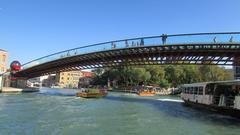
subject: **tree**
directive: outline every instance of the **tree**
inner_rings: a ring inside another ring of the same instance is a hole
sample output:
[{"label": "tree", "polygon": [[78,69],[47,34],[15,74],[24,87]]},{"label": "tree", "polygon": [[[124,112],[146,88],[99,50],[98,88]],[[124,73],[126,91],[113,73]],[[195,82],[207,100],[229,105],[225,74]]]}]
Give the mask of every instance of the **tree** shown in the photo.
[{"label": "tree", "polygon": [[169,88],[171,85],[166,79],[162,79],[159,84],[160,87],[165,88]]},{"label": "tree", "polygon": [[187,65],[189,66],[184,66],[183,69],[184,75],[183,73],[184,77],[183,76],[184,80],[183,78],[182,83],[188,83],[199,82],[200,80],[200,76],[199,78],[200,73],[198,67],[194,65]]},{"label": "tree", "polygon": [[165,69],[165,74],[166,74],[165,76],[168,81],[169,82],[173,85],[172,86],[176,87],[180,84],[184,82],[183,79],[184,81],[184,74],[183,74],[184,72],[182,67],[181,66],[177,66],[169,65],[170,66],[166,66]]},{"label": "tree", "polygon": [[216,66],[200,65],[202,66],[192,65],[187,65],[189,66],[183,65],[176,65],[160,66],[156,65],[156,66],[151,65],[148,66],[138,67],[126,66],[122,66],[115,68],[103,68],[97,69],[93,71],[96,75],[94,79],[94,84],[97,85],[106,85],[108,81],[109,80],[118,86],[123,87],[142,85],[148,85],[164,87],[176,87],[181,84],[199,82],[211,81],[228,80],[233,79],[233,77],[232,70],[226,69],[222,67]]},{"label": "tree", "polygon": [[146,66],[146,69],[149,73],[150,71],[151,78],[150,78],[148,83],[151,85],[159,85],[162,79],[163,81],[165,74],[164,68],[160,66],[155,65],[153,66]]}]

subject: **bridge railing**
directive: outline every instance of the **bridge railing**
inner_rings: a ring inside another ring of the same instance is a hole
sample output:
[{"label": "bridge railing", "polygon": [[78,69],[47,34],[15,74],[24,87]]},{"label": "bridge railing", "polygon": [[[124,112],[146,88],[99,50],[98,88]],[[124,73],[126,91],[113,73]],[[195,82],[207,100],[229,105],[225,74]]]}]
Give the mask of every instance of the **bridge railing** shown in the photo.
[{"label": "bridge railing", "polygon": [[111,50],[117,49],[132,48],[139,47],[168,45],[179,44],[193,44],[200,43],[198,44],[205,43],[213,44],[224,43],[240,43],[240,32],[229,32],[227,33],[203,33],[185,34],[169,35],[163,34],[160,36],[145,37],[129,39],[120,40],[107,42],[96,44],[81,47],[68,50],[49,55],[29,62],[25,64],[23,64],[22,70],[41,64],[56,60],[79,55],[91,53],[96,52]]}]

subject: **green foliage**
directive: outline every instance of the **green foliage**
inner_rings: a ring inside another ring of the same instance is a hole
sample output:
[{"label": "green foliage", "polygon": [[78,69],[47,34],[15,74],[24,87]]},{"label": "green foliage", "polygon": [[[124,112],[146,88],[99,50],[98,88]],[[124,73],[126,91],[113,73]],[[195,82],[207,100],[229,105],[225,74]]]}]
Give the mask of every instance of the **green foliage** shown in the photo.
[{"label": "green foliage", "polygon": [[146,70],[150,73],[151,77],[148,81],[149,84],[152,85],[159,85],[162,81],[164,79],[165,73],[164,68],[160,67],[162,66],[157,66],[156,65],[152,66],[146,66]]},{"label": "green foliage", "polygon": [[164,79],[163,78],[160,82],[159,86],[163,88],[168,88],[172,85],[167,81],[169,80]]},{"label": "green foliage", "polygon": [[169,65],[165,66],[153,65],[155,66],[129,67],[129,66],[114,68],[95,69],[94,72],[96,76],[94,80],[94,84],[102,85],[106,85],[109,79],[113,87],[118,86],[123,87],[143,85],[148,85],[164,87],[175,87],[181,84],[199,82],[209,81],[213,81],[228,80],[233,79],[233,75],[232,70],[228,70],[218,66],[208,66],[204,65],[200,66],[192,65],[185,66],[175,65]]}]

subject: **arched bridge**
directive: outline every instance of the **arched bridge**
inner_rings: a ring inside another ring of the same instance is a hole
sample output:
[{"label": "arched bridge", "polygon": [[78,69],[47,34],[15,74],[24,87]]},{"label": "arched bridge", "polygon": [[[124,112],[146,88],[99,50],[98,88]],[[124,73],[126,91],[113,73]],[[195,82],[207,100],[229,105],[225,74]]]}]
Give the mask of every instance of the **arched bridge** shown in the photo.
[{"label": "arched bridge", "polygon": [[43,57],[24,64],[21,70],[14,75],[17,77],[25,77],[30,78],[48,74],[56,73],[58,72],[75,70],[96,68],[103,67],[111,67],[125,65],[152,65],[175,64],[195,64],[204,65],[202,64],[211,65],[229,65],[240,66],[240,32],[231,32],[229,33],[199,33],[189,34],[167,35],[164,34],[160,36],[144,37],[120,40],[96,44],[86,46],[72,49],[60,52]]}]

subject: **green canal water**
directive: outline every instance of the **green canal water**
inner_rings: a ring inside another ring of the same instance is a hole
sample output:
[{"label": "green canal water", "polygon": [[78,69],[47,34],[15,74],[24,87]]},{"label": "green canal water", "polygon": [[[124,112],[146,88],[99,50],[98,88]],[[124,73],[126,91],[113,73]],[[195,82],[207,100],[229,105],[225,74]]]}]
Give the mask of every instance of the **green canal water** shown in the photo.
[{"label": "green canal water", "polygon": [[184,106],[180,98],[168,96],[140,97],[132,94],[116,93],[110,93],[107,97],[99,99],[87,99],[79,98],[74,96],[75,90],[69,90],[43,89],[37,93],[11,94],[0,93],[0,135],[240,135],[240,120],[233,118],[216,114],[215,113],[199,110]]}]

